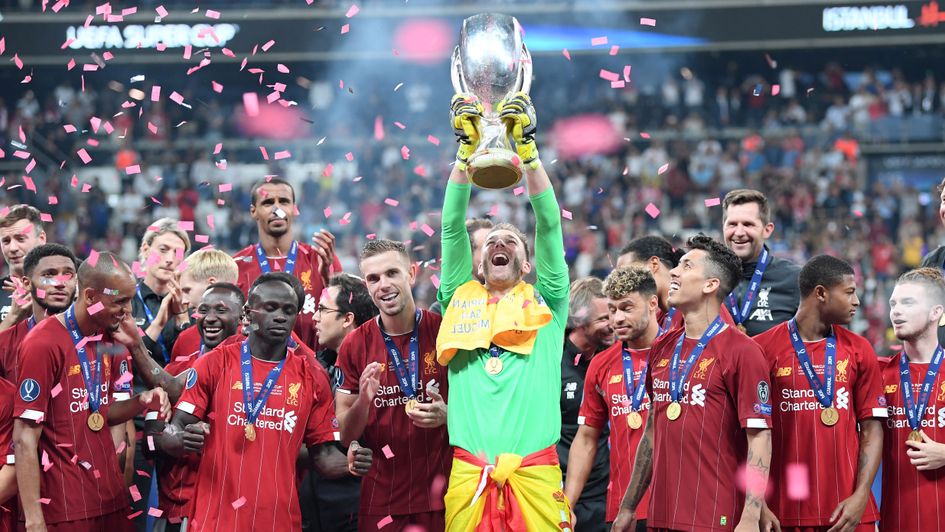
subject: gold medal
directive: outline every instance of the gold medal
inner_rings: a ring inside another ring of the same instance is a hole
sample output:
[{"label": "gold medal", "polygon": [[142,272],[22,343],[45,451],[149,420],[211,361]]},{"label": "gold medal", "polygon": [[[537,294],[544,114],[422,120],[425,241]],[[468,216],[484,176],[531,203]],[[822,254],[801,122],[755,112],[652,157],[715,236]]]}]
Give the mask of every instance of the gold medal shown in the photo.
[{"label": "gold medal", "polygon": [[105,425],[105,419],[103,415],[98,412],[92,412],[89,416],[87,420],[87,424],[90,429],[95,432],[102,430]]},{"label": "gold medal", "polygon": [[419,403],[418,401],[414,399],[409,399],[405,405],[405,410],[408,414],[417,409]]},{"label": "gold medal", "polygon": [[917,442],[922,442],[923,440],[921,433],[917,430],[912,430],[909,435],[907,440]]},{"label": "gold medal", "polygon": [[668,407],[666,411],[666,416],[670,421],[674,421],[681,416],[682,408],[681,404],[677,401],[673,401]]},{"label": "gold medal", "polygon": [[744,334],[748,335],[747,334],[747,328],[742,324],[738,324],[737,327],[738,330]]},{"label": "gold medal", "polygon": [[635,430],[639,429],[642,425],[642,417],[639,412],[633,411],[627,415],[627,419],[628,425],[630,429]]},{"label": "gold medal", "polygon": [[244,434],[246,439],[251,442],[256,440],[256,432],[254,424],[247,423],[244,428]]},{"label": "gold medal", "polygon": [[485,369],[487,373],[494,376],[499,374],[503,369],[503,363],[501,359],[497,357],[490,357],[485,364]]},{"label": "gold medal", "polygon": [[825,426],[832,426],[836,424],[839,420],[839,413],[837,409],[831,406],[831,407],[824,408],[821,412],[821,420]]}]

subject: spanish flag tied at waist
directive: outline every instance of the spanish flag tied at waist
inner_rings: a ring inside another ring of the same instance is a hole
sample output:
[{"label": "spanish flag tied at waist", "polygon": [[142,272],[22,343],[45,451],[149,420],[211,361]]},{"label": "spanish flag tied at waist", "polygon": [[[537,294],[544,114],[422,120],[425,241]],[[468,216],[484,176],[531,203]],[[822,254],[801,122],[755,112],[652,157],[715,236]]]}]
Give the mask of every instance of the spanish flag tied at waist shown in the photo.
[{"label": "spanish flag tied at waist", "polygon": [[524,457],[513,454],[500,454],[494,466],[460,448],[455,448],[449,484],[445,498],[446,512],[446,529],[452,532],[544,532],[556,530],[571,532],[571,510],[562,490],[562,478],[555,447],[552,446]]},{"label": "spanish flag tied at waist", "polygon": [[503,298],[491,298],[486,288],[476,280],[471,280],[457,289],[445,311],[436,342],[438,363],[447,365],[458,350],[487,349],[493,344],[507,351],[524,355],[531,354],[538,330],[552,319],[551,311],[533,285],[521,281]]}]

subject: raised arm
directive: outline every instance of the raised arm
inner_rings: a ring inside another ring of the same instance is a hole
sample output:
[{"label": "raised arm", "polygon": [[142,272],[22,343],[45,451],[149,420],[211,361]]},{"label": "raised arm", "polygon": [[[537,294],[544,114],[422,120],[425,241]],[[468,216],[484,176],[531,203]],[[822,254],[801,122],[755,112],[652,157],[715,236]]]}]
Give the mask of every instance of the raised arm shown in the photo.
[{"label": "raised arm", "polygon": [[468,182],[460,183],[466,179],[465,171],[454,168],[447,184],[442,211],[441,246],[441,277],[437,297],[444,309],[455,292],[457,288],[471,279],[472,263],[472,253],[468,234],[464,225],[472,186]]}]

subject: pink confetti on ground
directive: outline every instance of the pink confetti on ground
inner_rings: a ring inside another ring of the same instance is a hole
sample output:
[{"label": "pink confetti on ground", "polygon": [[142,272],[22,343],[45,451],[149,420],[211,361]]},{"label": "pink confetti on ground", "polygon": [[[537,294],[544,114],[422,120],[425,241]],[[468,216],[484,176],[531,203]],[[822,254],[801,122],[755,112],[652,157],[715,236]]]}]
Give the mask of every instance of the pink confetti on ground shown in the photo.
[{"label": "pink confetti on ground", "polygon": [[646,213],[654,219],[658,217],[661,209],[657,208],[652,202],[647,205],[645,209]]},{"label": "pink confetti on ground", "polygon": [[640,21],[640,25],[655,27],[656,23],[656,20],[652,18],[641,18]]},{"label": "pink confetti on ground", "polygon": [[661,175],[667,171],[669,167],[669,163],[666,163],[659,167],[658,171],[658,175]]},{"label": "pink confetti on ground", "polygon": [[716,197],[714,198],[708,198],[704,200],[704,203],[706,207],[711,207],[720,205],[720,198]]},{"label": "pink confetti on ground", "polygon": [[87,308],[87,310],[90,315],[93,315],[103,310],[104,306],[102,302],[98,302]]},{"label": "pink confetti on ground", "polygon": [[385,445],[381,450],[384,455],[387,459],[391,459],[395,456],[389,445]]},{"label": "pink confetti on ground", "polygon": [[247,501],[246,500],[245,496],[241,496],[241,497],[231,503],[231,505],[234,509],[238,509],[245,505]]},{"label": "pink confetti on ground", "polygon": [[386,198],[384,201],[385,204],[395,207],[399,205],[399,201],[396,200],[391,198]]},{"label": "pink confetti on ground", "polygon": [[392,523],[393,523],[393,518],[389,515],[378,521],[376,525],[378,529],[381,529]]},{"label": "pink confetti on ground", "polygon": [[596,37],[591,39],[591,45],[594,46],[599,46],[608,44],[608,37],[606,36],[602,36],[600,37]]}]

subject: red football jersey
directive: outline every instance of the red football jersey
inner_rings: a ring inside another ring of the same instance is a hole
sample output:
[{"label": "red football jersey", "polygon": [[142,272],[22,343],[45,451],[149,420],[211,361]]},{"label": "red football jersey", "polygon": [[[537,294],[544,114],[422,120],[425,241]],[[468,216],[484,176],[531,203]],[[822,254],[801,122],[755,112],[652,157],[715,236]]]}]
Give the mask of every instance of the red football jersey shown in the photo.
[{"label": "red football jersey", "polygon": [[[12,443],[14,399],[16,392],[16,386],[6,379],[0,378],[0,461],[0,468],[7,464],[12,466],[16,463]],[[6,501],[0,501],[0,532],[9,532],[15,530],[16,518],[18,514],[17,498],[15,495]]]},{"label": "red football jersey", "polygon": [[[618,513],[621,500],[629,484],[638,444],[644,433],[644,427],[649,411],[649,399],[644,396],[639,412],[643,420],[644,426],[632,430],[628,424],[628,415],[631,411],[631,402],[627,395],[622,357],[622,343],[618,342],[593,357],[588,368],[578,422],[602,431],[610,423],[609,441],[611,456],[620,458],[610,460],[610,484],[607,495],[606,521],[611,523]],[[640,380],[650,349],[632,351],[634,383],[630,384],[631,389]],[[646,519],[649,496],[648,490],[641,499],[636,516],[639,520]]]},{"label": "red football jersey", "polygon": [[[159,490],[159,507],[163,512],[163,517],[173,521],[185,517],[190,517],[189,505],[193,502],[194,489],[197,481],[197,474],[200,463],[200,455],[188,453],[181,457],[173,457],[162,455],[155,460],[155,466]],[[198,336],[198,349],[189,356],[181,356],[175,355],[165,369],[170,375],[175,376],[190,370],[199,357],[199,333]],[[186,385],[192,386],[195,382],[196,372],[187,373]],[[182,333],[175,344],[175,351],[181,342]],[[196,330],[198,327],[191,327],[183,331]]]},{"label": "red football jersey", "polygon": [[[338,439],[333,400],[326,373],[320,365],[291,349],[278,379],[256,423],[256,440],[246,440],[244,430],[246,419],[242,385],[240,343],[233,342],[222,345],[199,358],[193,365],[194,376],[186,388],[176,408],[209,422],[210,430],[198,470],[191,524],[192,530],[298,530],[302,526],[295,474],[296,459],[303,444],[311,446]],[[255,395],[276,363],[251,358]]]},{"label": "red football jersey", "polygon": [[[888,404],[889,417],[885,423],[880,531],[919,532],[945,530],[945,468],[921,472],[909,462],[906,443],[910,430],[901,388],[899,370],[899,358],[898,354],[882,366],[885,397]],[[941,370],[936,378],[927,406],[921,420],[921,428],[930,439],[940,443],[945,441],[945,379]],[[929,364],[910,363],[909,367],[914,399],[917,403]]]},{"label": "red football jersey", "polygon": [[[821,422],[822,408],[801,368],[791,340],[787,323],[783,323],[753,338],[762,349],[768,362],[773,401],[773,446],[771,480],[773,492],[769,497],[769,506],[784,526],[797,527],[831,526],[830,517],[840,502],[853,494],[855,487],[859,449],[858,422],[866,419],[887,417],[877,356],[867,340],[842,327],[834,326],[837,344],[834,399],[833,404],[841,416],[835,426],[827,426]],[[808,473],[810,497],[799,501],[789,491],[787,468],[802,464]],[[804,343],[816,373],[823,383],[826,340]],[[875,502],[871,496],[862,518],[861,523],[872,523],[880,518]]]},{"label": "red football jersey", "polygon": [[17,356],[20,345],[29,331],[28,320],[22,320],[12,327],[0,332],[0,377],[8,380],[12,382],[18,382],[18,365]]},{"label": "red football jersey", "polygon": [[[197,325],[194,325],[183,330],[178,336],[172,349],[170,364],[181,361],[187,361],[193,353],[199,352],[202,341]],[[191,365],[187,365],[184,369],[188,369]],[[173,376],[178,373],[172,373]]]},{"label": "red football jersey", "polygon": [[[298,250],[295,267],[292,273],[302,282],[306,295],[305,301],[297,320],[294,329],[304,344],[318,352],[317,334],[313,318],[318,302],[325,287],[319,273],[318,266],[318,256],[311,245],[299,241]],[[239,275],[237,284],[246,294],[254,281],[262,274],[256,254],[256,248],[254,244],[239,251],[234,256],[238,266]],[[277,258],[267,257],[272,272],[284,271],[286,257]],[[336,255],[333,266],[333,272],[342,272],[342,267]]]},{"label": "red football jersey", "polygon": [[[442,491],[448,478],[452,456],[446,425],[433,429],[417,428],[405,413],[407,399],[401,391],[396,374],[392,365],[376,318],[365,323],[346,337],[339,349],[337,363],[344,374],[338,393],[357,394],[360,375],[366,366],[373,362],[381,363],[380,389],[374,401],[364,433],[358,441],[374,450],[374,461],[368,475],[363,478],[361,493],[361,514],[382,516],[411,514],[444,510]],[[427,385],[435,380],[441,394],[448,403],[447,369],[436,362],[436,336],[442,319],[439,315],[422,310],[418,340],[420,349],[419,373],[420,387],[417,391],[423,402],[430,402],[425,392]],[[409,354],[410,333],[392,337],[406,365]],[[431,485],[442,486],[440,493],[432,494]]]},{"label": "red football jersey", "polygon": [[[670,363],[676,342],[685,333],[683,328],[673,330],[658,338],[651,349],[648,382],[654,425],[653,471],[647,525],[653,527],[680,530],[731,530],[736,526],[744,503],[744,490],[738,486],[737,473],[747,457],[746,428],[770,429],[770,389],[764,356],[757,344],[736,329],[727,327],[710,342],[693,366],[683,390],[681,416],[673,422],[667,418],[666,411],[671,402],[670,387]],[[680,367],[699,340],[686,337],[680,358]]]},{"label": "red football jersey", "polygon": [[[26,337],[20,347],[20,377],[13,416],[40,422],[43,429],[39,444],[42,471],[41,498],[48,498],[50,503],[42,505],[45,521],[51,523],[91,518],[130,509],[130,499],[116,455],[116,449],[107,426],[98,432],[92,431],[87,424],[89,413],[88,396],[75,347],[66,328],[58,318],[51,317],[38,324]],[[130,382],[128,356],[125,350],[124,355],[102,356],[100,413],[107,418],[108,405],[120,389],[125,390]],[[94,374],[96,363],[96,349],[105,349],[103,343],[91,341],[84,346]]]}]

